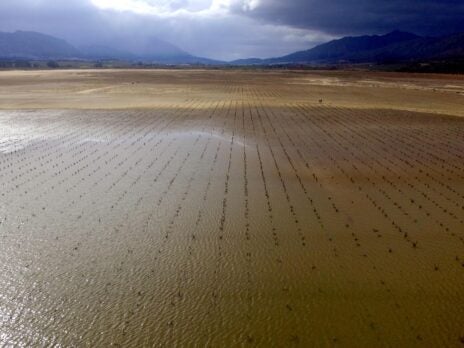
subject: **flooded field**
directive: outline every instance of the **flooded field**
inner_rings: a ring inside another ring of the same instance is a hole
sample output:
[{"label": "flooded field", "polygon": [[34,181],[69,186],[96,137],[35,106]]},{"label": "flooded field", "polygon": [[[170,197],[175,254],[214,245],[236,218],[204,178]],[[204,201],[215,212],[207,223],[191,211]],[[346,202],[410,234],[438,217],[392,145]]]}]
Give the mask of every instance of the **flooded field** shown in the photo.
[{"label": "flooded field", "polygon": [[308,73],[166,71],[138,72],[0,72],[0,334],[0,346],[142,347],[147,346],[258,346],[457,347],[464,346],[464,117],[464,80],[440,77],[397,76]]}]

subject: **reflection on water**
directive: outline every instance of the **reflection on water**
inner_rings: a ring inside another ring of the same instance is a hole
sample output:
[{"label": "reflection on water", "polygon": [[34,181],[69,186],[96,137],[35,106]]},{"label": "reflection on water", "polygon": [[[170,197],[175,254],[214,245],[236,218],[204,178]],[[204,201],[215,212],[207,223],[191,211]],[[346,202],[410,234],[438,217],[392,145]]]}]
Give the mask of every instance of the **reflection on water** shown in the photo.
[{"label": "reflection on water", "polygon": [[366,111],[298,105],[282,108],[250,107],[241,103],[221,103],[198,107],[193,100],[189,108],[133,111],[74,111],[0,112],[0,154],[0,343],[15,346],[236,346],[248,344],[254,346],[384,346],[458,346],[461,335],[464,307],[459,295],[463,290],[462,246],[464,185],[462,162],[464,122],[459,119],[378,110]]}]

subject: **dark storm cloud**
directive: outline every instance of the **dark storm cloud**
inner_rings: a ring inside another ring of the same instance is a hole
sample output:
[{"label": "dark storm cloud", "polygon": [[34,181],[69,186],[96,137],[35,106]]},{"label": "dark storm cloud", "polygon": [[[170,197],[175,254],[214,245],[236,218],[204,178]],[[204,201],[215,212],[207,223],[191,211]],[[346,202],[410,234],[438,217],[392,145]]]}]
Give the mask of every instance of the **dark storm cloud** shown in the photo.
[{"label": "dark storm cloud", "polygon": [[464,0],[293,0],[289,1],[273,0],[261,0],[254,10],[234,9],[251,17],[269,22],[316,30],[338,35],[357,34],[382,33],[397,29],[427,35],[439,35],[464,31]]}]

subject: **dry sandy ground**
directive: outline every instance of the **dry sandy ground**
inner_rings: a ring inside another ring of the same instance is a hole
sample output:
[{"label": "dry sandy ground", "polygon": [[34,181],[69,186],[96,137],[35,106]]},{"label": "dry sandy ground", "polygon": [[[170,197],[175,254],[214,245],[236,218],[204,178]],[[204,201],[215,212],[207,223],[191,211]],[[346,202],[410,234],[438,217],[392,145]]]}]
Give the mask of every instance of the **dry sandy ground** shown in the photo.
[{"label": "dry sandy ground", "polygon": [[0,72],[0,298],[0,346],[221,346],[462,347],[464,340],[464,118],[463,78],[448,76],[318,72],[164,71],[98,71]]},{"label": "dry sandy ground", "polygon": [[280,106],[290,102],[317,104],[321,98],[324,105],[358,108],[386,108],[464,116],[464,76],[386,73],[346,72],[251,71],[197,70],[73,70],[61,71],[0,71],[0,109],[115,109],[172,107],[190,100],[221,101],[225,100],[240,101],[244,98],[253,103],[246,90],[257,90],[261,92],[259,99],[267,105]]}]

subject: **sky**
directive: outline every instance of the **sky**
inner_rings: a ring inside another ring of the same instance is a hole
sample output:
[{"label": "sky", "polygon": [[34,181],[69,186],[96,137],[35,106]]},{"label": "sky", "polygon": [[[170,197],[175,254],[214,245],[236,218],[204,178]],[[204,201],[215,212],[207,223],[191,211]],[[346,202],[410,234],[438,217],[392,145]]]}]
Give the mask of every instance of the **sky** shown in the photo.
[{"label": "sky", "polygon": [[169,42],[194,55],[223,60],[254,57],[262,58],[279,56],[299,50],[306,49],[335,38],[350,35],[373,34],[383,34],[393,30],[411,31],[417,34],[435,36],[464,31],[464,0],[0,0],[0,31],[32,30],[63,38],[77,46],[99,45],[126,49],[125,45],[136,42],[146,42],[151,38],[158,38]]}]

